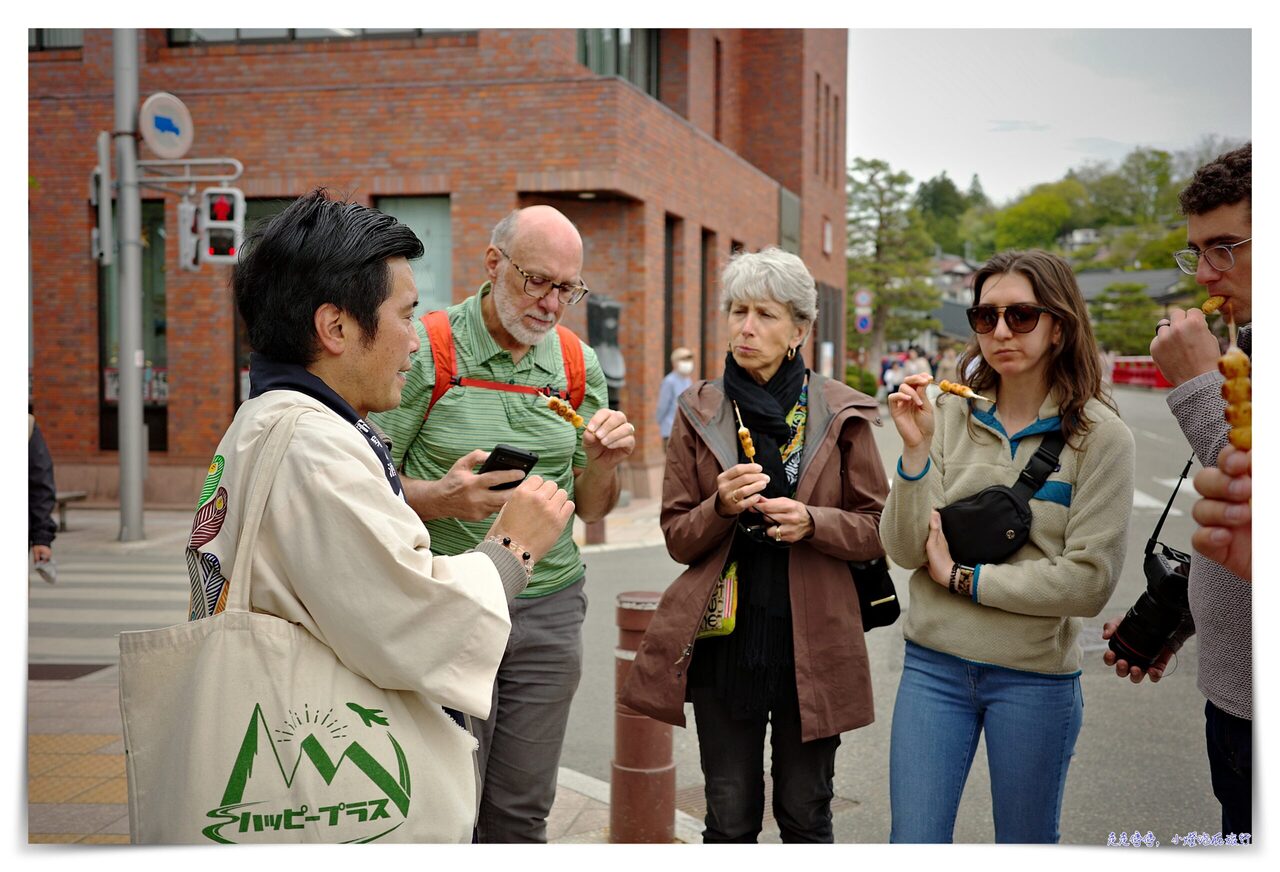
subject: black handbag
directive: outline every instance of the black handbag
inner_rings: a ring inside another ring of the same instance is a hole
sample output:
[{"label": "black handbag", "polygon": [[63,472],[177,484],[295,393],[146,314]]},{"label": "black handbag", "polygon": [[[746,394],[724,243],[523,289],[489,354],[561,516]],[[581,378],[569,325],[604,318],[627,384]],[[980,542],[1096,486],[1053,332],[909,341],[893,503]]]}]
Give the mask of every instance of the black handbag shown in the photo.
[{"label": "black handbag", "polygon": [[1013,486],[992,486],[940,509],[942,529],[954,560],[961,565],[974,566],[980,563],[1000,563],[1017,551],[1028,539],[1032,519],[1030,500],[1053,472],[1059,469],[1058,458],[1065,441],[1060,431],[1056,430],[1047,434]]},{"label": "black handbag", "polygon": [[849,566],[858,597],[864,632],[876,627],[892,625],[897,619],[901,610],[885,556],[868,561],[850,561]]}]

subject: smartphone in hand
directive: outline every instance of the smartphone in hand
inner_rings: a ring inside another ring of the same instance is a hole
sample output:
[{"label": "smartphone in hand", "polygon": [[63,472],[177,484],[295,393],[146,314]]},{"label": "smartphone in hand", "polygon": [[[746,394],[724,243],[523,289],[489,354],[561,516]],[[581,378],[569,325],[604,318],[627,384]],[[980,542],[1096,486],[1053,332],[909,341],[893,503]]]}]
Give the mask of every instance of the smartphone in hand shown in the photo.
[{"label": "smartphone in hand", "polygon": [[[497,444],[485,462],[478,471],[479,474],[502,470],[520,470],[527,476],[537,462],[538,454],[505,444]],[[511,489],[519,484],[524,478],[518,480],[496,485],[491,490]]]}]

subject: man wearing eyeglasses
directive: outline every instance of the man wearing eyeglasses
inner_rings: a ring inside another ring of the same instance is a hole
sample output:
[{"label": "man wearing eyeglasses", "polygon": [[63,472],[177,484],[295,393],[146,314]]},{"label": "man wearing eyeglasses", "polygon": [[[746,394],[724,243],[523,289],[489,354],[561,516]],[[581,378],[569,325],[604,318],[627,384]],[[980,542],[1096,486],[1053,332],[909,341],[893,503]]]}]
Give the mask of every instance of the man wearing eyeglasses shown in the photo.
[{"label": "man wearing eyeglasses", "polygon": [[[635,428],[621,411],[608,409],[606,380],[593,349],[581,342],[586,392],[577,410],[586,425],[580,429],[548,409],[546,397],[517,391],[530,389],[564,391],[571,387],[556,326],[569,306],[579,303],[589,292],[582,279],[583,245],[578,229],[556,208],[540,205],[513,211],[495,226],[483,262],[488,279],[472,297],[448,309],[457,381],[432,404],[437,371],[429,334],[421,320],[416,323],[420,345],[397,409],[373,417],[391,439],[393,460],[400,469],[407,499],[429,528],[432,551],[447,556],[474,548],[513,491],[491,487],[520,479],[519,471],[472,472],[498,443],[511,445],[539,455],[533,471],[567,490],[584,522],[600,521],[615,505],[620,491],[618,467],[635,449]],[[546,819],[555,797],[556,777],[571,701],[581,676],[581,626],[585,616],[584,567],[569,524],[554,548],[536,564],[527,590],[511,604],[512,631],[495,683],[491,718],[474,724],[483,791],[476,832],[481,842],[546,842]]]},{"label": "man wearing eyeglasses", "polygon": [[[1198,687],[1206,697],[1206,736],[1213,791],[1222,806],[1222,833],[1251,833],[1252,697],[1251,583],[1193,550],[1187,595],[1199,644]],[[1187,218],[1188,247],[1174,254],[1177,265],[1213,295],[1226,298],[1220,313],[1235,318],[1240,348],[1251,355],[1251,144],[1224,154],[1200,168],[1180,195],[1180,205]],[[1221,351],[1200,309],[1172,310],[1158,324],[1149,350],[1163,374],[1174,386],[1166,400],[1203,467],[1214,468],[1228,435],[1221,389],[1224,378],[1216,367]],[[1158,682],[1172,653],[1167,648],[1146,673],[1107,652],[1103,659],[1136,684],[1146,675]],[[1104,636],[1109,637],[1118,620],[1107,623]]]}]

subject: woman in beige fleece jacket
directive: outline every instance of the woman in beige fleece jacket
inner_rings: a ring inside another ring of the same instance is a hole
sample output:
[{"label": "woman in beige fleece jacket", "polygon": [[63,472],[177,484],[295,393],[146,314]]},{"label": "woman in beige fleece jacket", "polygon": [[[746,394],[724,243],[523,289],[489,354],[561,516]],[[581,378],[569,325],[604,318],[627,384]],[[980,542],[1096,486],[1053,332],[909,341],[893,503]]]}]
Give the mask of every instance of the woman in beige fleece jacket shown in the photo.
[{"label": "woman in beige fleece jacket", "polygon": [[[1098,615],[1110,597],[1122,568],[1133,493],[1133,438],[1102,388],[1098,351],[1084,301],[1068,264],[1043,250],[996,254],[974,277],[975,306],[967,311],[976,336],[960,362],[960,372],[977,363],[969,386],[996,402],[945,395],[935,407],[925,392],[928,375],[910,376],[889,399],[894,422],[903,440],[903,452],[881,522],[880,533],[890,559],[916,573],[911,577],[904,669],[894,710],[890,765],[892,842],[950,842],[960,798],[980,735],[985,733],[992,788],[995,837],[997,842],[1055,842],[1067,769],[1082,719],[1079,634],[1082,617]],[[1005,560],[964,566],[954,562],[937,510],[995,484],[1012,486],[1047,434],[1057,430],[1065,439],[1057,467],[1030,500],[1032,519],[1028,540]]]}]

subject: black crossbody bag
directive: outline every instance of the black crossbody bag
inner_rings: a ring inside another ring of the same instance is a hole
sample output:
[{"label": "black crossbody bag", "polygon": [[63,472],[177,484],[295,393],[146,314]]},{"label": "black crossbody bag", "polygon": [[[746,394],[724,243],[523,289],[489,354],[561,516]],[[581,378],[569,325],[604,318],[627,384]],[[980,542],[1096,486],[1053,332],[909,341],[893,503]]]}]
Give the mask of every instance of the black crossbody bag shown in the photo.
[{"label": "black crossbody bag", "polygon": [[982,563],[1001,563],[1025,544],[1029,535],[1032,517],[1029,500],[1043,485],[1051,473],[1059,469],[1058,458],[1065,441],[1059,429],[1048,433],[1012,487],[995,485],[940,509],[943,532],[954,560],[962,565],[973,566]]}]

